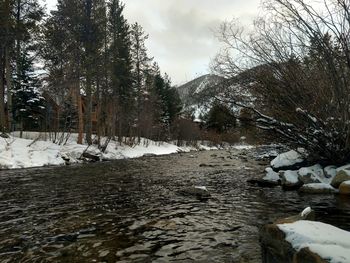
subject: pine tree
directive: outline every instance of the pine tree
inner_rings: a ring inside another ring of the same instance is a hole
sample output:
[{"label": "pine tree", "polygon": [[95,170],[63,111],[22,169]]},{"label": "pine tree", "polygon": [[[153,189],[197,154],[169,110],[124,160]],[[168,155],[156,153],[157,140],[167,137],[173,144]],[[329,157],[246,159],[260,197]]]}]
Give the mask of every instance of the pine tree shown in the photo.
[{"label": "pine tree", "polygon": [[110,35],[111,41],[109,49],[110,61],[110,67],[112,95],[117,106],[114,110],[118,116],[118,134],[119,140],[127,133],[132,121],[130,117],[134,107],[134,92],[132,88],[132,77],[131,73],[132,67],[130,49],[130,28],[123,14],[124,6],[119,0],[110,0],[108,3],[108,30]]},{"label": "pine tree", "polygon": [[17,72],[16,76],[14,80],[13,95],[13,104],[14,120],[20,124],[20,128],[21,134],[24,129],[34,130],[39,128],[44,115],[43,113],[45,108],[45,102],[39,91],[40,84],[38,78],[34,75],[34,71],[32,67],[32,62],[29,55],[23,52],[21,56],[17,63]]},{"label": "pine tree", "polygon": [[[37,84],[33,85],[37,82],[33,76],[33,70],[32,65],[36,55],[38,47],[35,40],[38,34],[39,26],[44,14],[43,9],[37,0],[21,0],[11,1],[5,0],[5,29],[6,33],[5,50],[5,66],[6,72],[5,76],[6,82],[8,107],[9,121],[9,128],[12,129],[12,117],[15,112],[14,110],[22,106],[13,104],[12,103],[12,89],[19,90],[26,90],[28,96],[31,93],[32,99],[37,100],[34,89],[35,91]],[[28,117],[36,115],[36,112],[30,112]],[[28,106],[29,110],[34,110],[34,107]],[[13,80],[15,80],[14,87],[13,86]],[[14,100],[14,102],[18,102],[18,100]]]},{"label": "pine tree", "polygon": [[148,57],[145,42],[148,38],[143,29],[142,26],[136,23],[131,26],[131,41],[132,45],[131,47],[131,51],[133,66],[133,76],[135,88],[136,96],[137,126],[138,140],[140,141],[141,132],[140,127],[140,123],[142,122],[141,117],[142,108],[144,97],[146,91],[145,84],[146,78],[146,74],[150,66],[152,59]]}]

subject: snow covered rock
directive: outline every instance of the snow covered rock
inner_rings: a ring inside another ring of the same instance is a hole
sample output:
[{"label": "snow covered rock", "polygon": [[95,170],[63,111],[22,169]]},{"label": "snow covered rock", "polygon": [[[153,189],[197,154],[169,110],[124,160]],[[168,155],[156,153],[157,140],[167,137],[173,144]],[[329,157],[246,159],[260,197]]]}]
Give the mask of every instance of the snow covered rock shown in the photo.
[{"label": "snow covered rock", "polygon": [[248,180],[248,183],[255,184],[256,184],[261,187],[271,187],[279,185],[281,182],[281,180],[278,173],[274,172],[272,168],[271,169],[270,167],[265,169],[266,174],[264,177],[256,179],[252,179]]},{"label": "snow covered rock", "polygon": [[299,179],[298,171],[286,170],[288,171],[282,171],[280,172],[281,184],[284,190],[292,190],[299,189],[302,185],[303,184]]},{"label": "snow covered rock", "polygon": [[[302,220],[289,224],[281,224],[276,226],[282,231],[285,236],[285,240],[290,244],[295,251],[293,257],[297,259],[295,262],[311,262],[321,262],[344,263],[350,262],[350,232],[345,231],[327,224],[319,222],[314,222]],[[319,259],[316,261],[312,261],[309,258],[314,260]]]},{"label": "snow covered rock", "polygon": [[331,179],[335,177],[337,173],[337,167],[333,165],[331,165],[324,168],[324,173],[326,178]]},{"label": "snow covered rock", "polygon": [[299,263],[303,262],[314,263],[326,262],[331,263],[346,263],[350,262],[350,232],[345,231],[330,225],[319,222],[309,221],[309,219],[303,219],[302,216],[309,217],[313,212],[309,207],[300,214],[294,217],[279,220],[275,223],[266,225],[261,229],[260,236],[262,247],[263,262],[271,263],[274,262]]},{"label": "snow covered rock", "polygon": [[331,184],[334,188],[338,188],[342,182],[350,180],[350,166],[348,165],[346,166],[344,166],[337,169],[337,173],[336,176],[332,179]]},{"label": "snow covered rock", "polygon": [[350,180],[348,181],[342,182],[339,187],[339,193],[341,194],[345,194],[350,195]]},{"label": "snow covered rock", "polygon": [[298,262],[325,262],[323,261],[316,261],[312,260],[306,261],[294,261],[296,252],[293,248],[290,243],[285,240],[285,235],[278,226],[281,224],[291,224],[296,222],[300,220],[314,220],[315,214],[313,210],[309,206],[301,213],[297,215],[277,220],[274,224],[268,224],[261,228],[260,233],[260,238],[262,250],[262,254],[263,258],[262,262],[272,263],[279,262],[293,263]]},{"label": "snow covered rock", "polygon": [[337,191],[337,189],[333,188],[330,184],[324,183],[312,183],[308,184],[304,184],[299,190],[299,192],[314,194],[323,194],[336,193]]},{"label": "snow covered rock", "polygon": [[317,183],[321,183],[324,181],[324,177],[325,178],[323,169],[321,165],[318,164],[310,167],[304,167],[299,169],[298,172],[299,177],[298,175],[299,180],[303,182],[304,184]]},{"label": "snow covered rock", "polygon": [[271,166],[275,171],[286,170],[294,170],[298,169],[303,166],[304,163],[305,165],[305,161],[301,153],[298,152],[294,150],[291,150],[291,151],[283,153],[279,155],[274,159],[271,162]]}]

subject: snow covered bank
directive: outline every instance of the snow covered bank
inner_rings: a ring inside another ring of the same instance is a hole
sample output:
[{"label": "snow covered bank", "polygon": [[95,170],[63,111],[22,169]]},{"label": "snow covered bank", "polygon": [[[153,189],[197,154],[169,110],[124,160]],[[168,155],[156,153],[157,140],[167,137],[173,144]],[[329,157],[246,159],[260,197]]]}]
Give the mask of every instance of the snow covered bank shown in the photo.
[{"label": "snow covered bank", "polygon": [[312,252],[320,256],[320,257],[328,262],[335,263],[346,263],[350,262],[350,233],[330,225],[319,222],[305,221],[299,221],[289,224],[279,224],[278,228],[286,234],[285,240],[291,244],[293,248],[297,251],[307,248]]},{"label": "snow covered bank", "polygon": [[[44,133],[30,132],[23,132],[23,138],[18,138],[19,133],[15,133],[7,139],[0,137],[0,169],[12,169],[36,167],[55,165],[65,165],[67,161],[70,163],[79,163],[83,161],[83,152],[94,156],[101,160],[112,160],[142,157],[146,155],[164,155],[182,152],[187,152],[199,150],[218,150],[218,147],[209,146],[205,143],[199,144],[195,147],[191,146],[178,147],[174,143],[158,142],[142,138],[140,143],[130,147],[131,143],[121,143],[111,140],[105,152],[101,152],[95,144],[90,146],[77,144],[77,134],[71,134],[65,138],[66,143],[59,145],[52,142],[53,138]],[[239,145],[234,147],[241,150],[251,148],[246,145],[242,146]],[[102,143],[106,138],[102,138]]]},{"label": "snow covered bank", "polygon": [[110,142],[105,152],[101,152],[96,145],[89,146],[77,144],[73,135],[64,145],[58,145],[49,141],[45,141],[28,139],[23,139],[14,137],[10,137],[9,139],[0,138],[0,169],[11,169],[37,167],[52,165],[65,165],[65,160],[69,160],[69,163],[76,163],[81,162],[81,157],[84,152],[97,156],[102,160],[110,160],[141,157],[146,154],[161,155],[176,153],[180,151],[189,151],[190,149],[182,149],[175,145],[163,142],[161,143],[143,139],[139,145],[134,146],[130,146],[113,141]]}]

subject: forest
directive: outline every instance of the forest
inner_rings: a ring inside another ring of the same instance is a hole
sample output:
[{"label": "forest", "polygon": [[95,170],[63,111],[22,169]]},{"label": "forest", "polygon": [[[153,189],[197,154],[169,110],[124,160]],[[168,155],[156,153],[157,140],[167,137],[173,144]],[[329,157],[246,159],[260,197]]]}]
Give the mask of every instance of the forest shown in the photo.
[{"label": "forest", "polygon": [[172,124],[181,110],[180,99],[167,74],[163,74],[155,61],[149,56],[145,44],[149,36],[138,23],[130,24],[123,14],[125,5],[120,0],[60,0],[57,4],[57,9],[48,14],[38,0],[4,0],[0,4],[0,132],[22,131],[36,131],[52,133],[54,138],[60,132],[78,132],[78,143],[98,141],[101,136],[112,137],[117,136],[120,140],[124,135],[140,140],[140,136],[161,140],[168,140],[172,135]]}]

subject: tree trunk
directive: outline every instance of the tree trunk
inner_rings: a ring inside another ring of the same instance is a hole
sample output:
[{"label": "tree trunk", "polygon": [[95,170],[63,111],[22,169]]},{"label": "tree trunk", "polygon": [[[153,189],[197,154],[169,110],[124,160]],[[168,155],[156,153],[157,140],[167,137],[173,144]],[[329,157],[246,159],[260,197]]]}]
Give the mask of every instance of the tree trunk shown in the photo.
[{"label": "tree trunk", "polygon": [[86,111],[85,114],[86,122],[85,126],[86,130],[86,140],[89,146],[90,145],[92,144],[92,92],[91,88],[92,89],[90,72],[87,72],[86,83],[86,103],[85,107]]},{"label": "tree trunk", "polygon": [[10,61],[10,53],[8,48],[5,53],[6,59],[5,57],[6,76],[7,96],[7,102],[8,122],[8,131],[11,132],[13,131],[13,120],[12,101],[12,92],[11,94],[12,88],[12,71]]},{"label": "tree trunk", "polygon": [[[0,132],[4,132],[5,130],[5,125],[6,121],[5,114],[5,104],[4,93],[5,95],[4,71],[3,54],[1,54],[2,52],[0,54]],[[1,51],[3,51],[2,49]]]},{"label": "tree trunk", "polygon": [[76,92],[76,98],[78,117],[78,139],[77,143],[79,144],[83,144],[83,140],[84,124],[83,112],[82,105],[82,100],[80,92],[80,82],[78,77],[77,81]]}]

